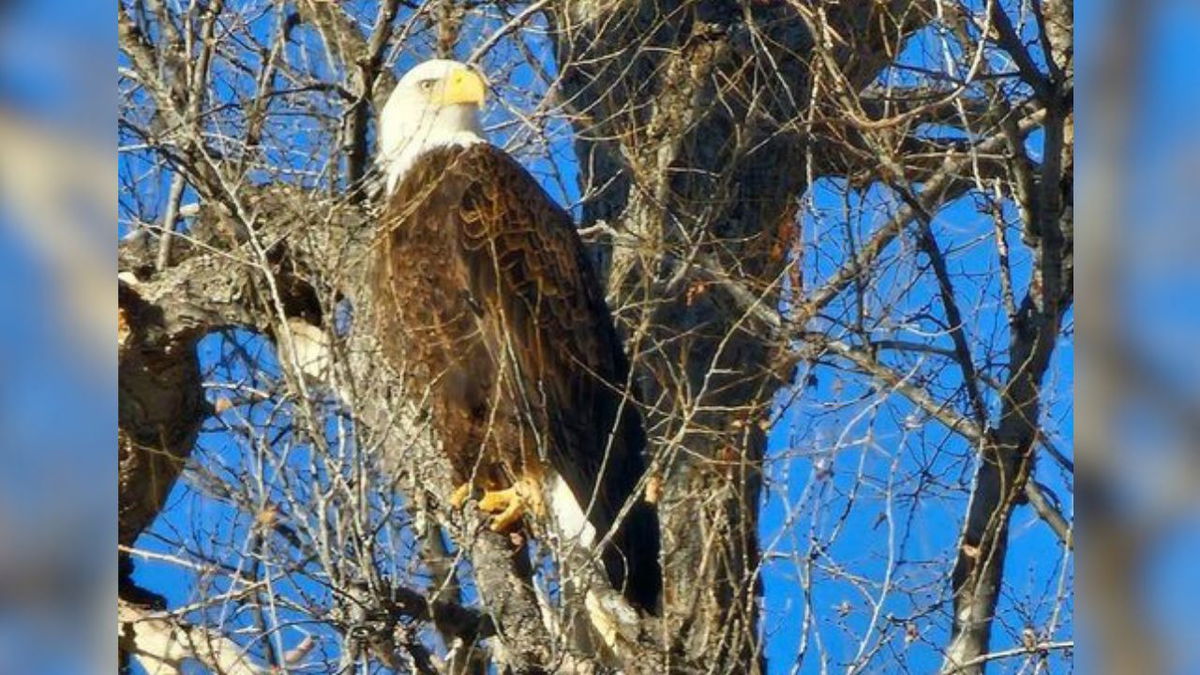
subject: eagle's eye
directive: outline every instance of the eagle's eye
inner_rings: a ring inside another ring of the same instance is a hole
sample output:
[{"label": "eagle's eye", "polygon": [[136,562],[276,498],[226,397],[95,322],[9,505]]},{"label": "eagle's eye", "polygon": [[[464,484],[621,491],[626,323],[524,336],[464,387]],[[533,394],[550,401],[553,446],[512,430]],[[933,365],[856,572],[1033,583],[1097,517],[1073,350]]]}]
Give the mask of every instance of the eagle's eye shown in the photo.
[{"label": "eagle's eye", "polygon": [[418,82],[418,86],[422,92],[429,93],[434,87],[437,81],[436,79],[426,79]]}]

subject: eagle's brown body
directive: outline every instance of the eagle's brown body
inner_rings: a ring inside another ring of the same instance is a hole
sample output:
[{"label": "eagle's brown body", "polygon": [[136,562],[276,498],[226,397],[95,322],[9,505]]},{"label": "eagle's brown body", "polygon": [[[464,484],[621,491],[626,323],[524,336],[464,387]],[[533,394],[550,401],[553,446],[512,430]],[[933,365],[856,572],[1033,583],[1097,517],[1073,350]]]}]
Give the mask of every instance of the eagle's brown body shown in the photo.
[{"label": "eagle's brown body", "polygon": [[634,494],[645,470],[645,435],[633,402],[626,396],[628,367],[608,310],[570,218],[515,160],[491,145],[434,148],[421,156],[402,178],[386,204],[375,276],[377,304],[385,353],[410,374],[409,385],[430,393],[433,419],[458,480],[486,490],[501,490],[523,480],[541,487],[552,473],[565,481],[600,540],[607,536],[621,509],[632,506],[604,549],[603,558],[610,580],[636,606],[653,612],[660,587],[658,522],[653,507]]}]

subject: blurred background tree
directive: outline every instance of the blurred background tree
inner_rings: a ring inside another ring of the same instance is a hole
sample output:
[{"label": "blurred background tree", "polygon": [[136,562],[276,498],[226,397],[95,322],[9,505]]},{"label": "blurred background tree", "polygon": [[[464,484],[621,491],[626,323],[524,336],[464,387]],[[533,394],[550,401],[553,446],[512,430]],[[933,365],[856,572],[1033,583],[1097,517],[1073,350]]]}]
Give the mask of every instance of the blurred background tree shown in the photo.
[{"label": "blurred background tree", "polygon": [[[446,0],[248,2],[124,0],[119,4],[120,645],[128,666],[171,673],[194,661],[215,672],[483,672],[490,666],[516,672],[723,672],[1034,671],[1069,668],[1073,643],[1072,369],[1074,68],[1073,7],[1067,2],[897,0],[853,4],[803,0],[483,3]],[[559,627],[577,610],[555,593],[554,542],[529,543],[530,565],[513,565],[510,542],[447,512],[445,479],[417,401],[375,357],[364,280],[377,212],[378,177],[372,165],[375,119],[399,72],[437,53],[479,63],[495,92],[484,119],[491,138],[517,156],[581,223],[636,370],[663,530],[664,612],[617,654],[581,651]]]}]

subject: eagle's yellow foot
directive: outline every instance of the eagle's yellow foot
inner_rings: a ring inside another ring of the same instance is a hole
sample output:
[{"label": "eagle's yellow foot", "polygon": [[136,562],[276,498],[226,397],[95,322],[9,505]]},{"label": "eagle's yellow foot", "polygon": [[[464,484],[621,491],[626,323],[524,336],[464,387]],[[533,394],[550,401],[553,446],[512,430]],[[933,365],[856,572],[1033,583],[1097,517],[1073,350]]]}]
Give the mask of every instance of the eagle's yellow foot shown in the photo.
[{"label": "eagle's yellow foot", "polygon": [[510,530],[524,517],[525,507],[523,496],[516,485],[507,489],[492,491],[486,491],[479,502],[479,508],[488,513],[494,514],[490,526],[493,531],[502,532]]},{"label": "eagle's yellow foot", "polygon": [[527,512],[541,513],[541,501],[537,486],[530,481],[523,480],[506,489],[491,491],[486,491],[479,502],[480,509],[488,513],[494,514],[489,528],[497,532],[508,532],[515,528],[521,521]]},{"label": "eagle's yellow foot", "polygon": [[451,494],[449,498],[449,503],[452,508],[457,509],[461,508],[468,500],[471,496],[473,491],[473,486],[470,482],[466,482],[456,488]]}]

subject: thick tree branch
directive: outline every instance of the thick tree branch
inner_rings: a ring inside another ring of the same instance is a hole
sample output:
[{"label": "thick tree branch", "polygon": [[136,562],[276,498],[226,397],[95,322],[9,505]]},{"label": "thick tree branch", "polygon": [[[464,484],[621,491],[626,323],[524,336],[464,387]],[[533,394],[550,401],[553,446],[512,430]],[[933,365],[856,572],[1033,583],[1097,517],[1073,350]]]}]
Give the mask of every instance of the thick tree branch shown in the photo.
[{"label": "thick tree branch", "polygon": [[242,646],[218,632],[188,623],[165,613],[148,611],[134,604],[118,600],[118,638],[122,651],[131,655],[148,673],[166,673],[178,675],[184,672],[184,663],[194,659],[213,671],[225,675],[265,675],[270,670],[255,663],[246,655]]}]

